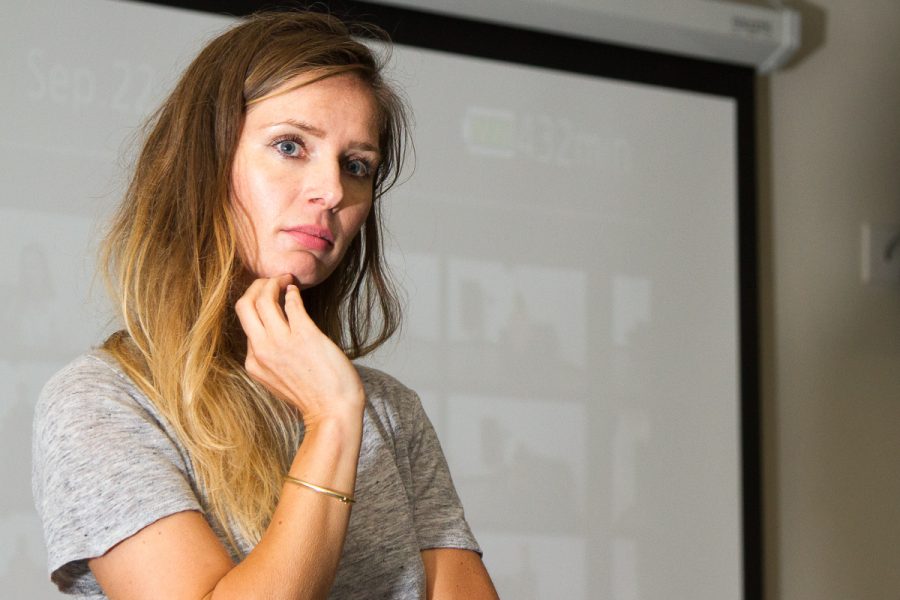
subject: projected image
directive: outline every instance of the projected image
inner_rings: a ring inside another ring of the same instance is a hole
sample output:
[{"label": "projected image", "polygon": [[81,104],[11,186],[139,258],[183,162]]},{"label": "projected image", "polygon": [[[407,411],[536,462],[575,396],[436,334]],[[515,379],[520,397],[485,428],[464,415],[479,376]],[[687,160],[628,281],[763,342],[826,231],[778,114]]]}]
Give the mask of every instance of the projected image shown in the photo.
[{"label": "projected image", "polygon": [[649,418],[644,412],[624,410],[615,416],[611,445],[612,463],[611,491],[612,507],[611,521],[617,526],[628,527],[629,512],[638,504],[643,490],[639,490],[638,475],[641,447],[646,448],[650,443],[652,426]]},{"label": "projected image", "polygon": [[408,305],[404,314],[406,331],[411,340],[433,343],[441,340],[443,333],[441,310],[444,303],[442,299],[442,272],[440,258],[436,255],[412,252],[399,257],[392,257],[391,264],[403,274],[401,281],[409,296],[415,300]]},{"label": "projected image", "polygon": [[544,112],[537,114],[526,111],[517,112],[510,108],[492,108],[468,105],[461,120],[463,145],[470,154],[481,157],[507,159],[519,158],[554,167],[571,169],[589,167],[593,176],[623,177],[633,169],[632,149],[626,138],[611,136],[602,129],[583,123],[577,123],[567,116]]},{"label": "projected image", "polygon": [[618,346],[628,346],[633,336],[651,323],[652,307],[652,281],[644,277],[617,275],[613,278],[613,302],[612,306],[613,318],[612,342]]},{"label": "projected image", "polygon": [[448,341],[452,349],[452,365],[468,375],[487,379],[502,374],[509,379],[538,377],[543,373],[552,378],[560,378],[562,373],[575,373],[584,367],[586,362],[586,276],[577,269],[556,269],[525,265],[508,265],[498,261],[483,261],[451,257],[447,262],[447,307]]},{"label": "projected image", "polygon": [[37,599],[50,598],[60,598],[59,594],[47,586],[40,586],[41,594],[35,593],[36,582],[46,582],[47,576],[43,566],[45,562],[45,551],[43,545],[43,534],[39,520],[31,514],[23,512],[6,512],[0,515],[0,534],[5,542],[0,547],[0,584],[4,591],[4,597]]},{"label": "projected image", "polygon": [[[0,456],[5,457],[0,463],[0,481],[11,482],[28,482],[31,471],[30,464],[31,430],[21,425],[32,422],[33,412],[33,400],[37,395],[40,388],[17,373],[23,367],[15,368],[10,362],[0,362],[0,375],[9,377],[2,388],[2,406],[0,406]],[[34,507],[30,486],[22,485],[0,485],[0,505],[13,512],[27,513]]]},{"label": "projected image", "polygon": [[[661,597],[738,598],[740,592],[737,481],[739,474],[733,443],[713,440],[722,432],[737,437],[736,353],[734,120],[734,101],[545,70],[405,49],[401,57],[404,68],[416,73],[407,89],[417,109],[417,163],[415,176],[394,194],[390,226],[399,247],[419,254],[404,267],[410,283],[410,353],[390,356],[382,365],[392,373],[399,364],[411,385],[427,387],[434,395],[430,403],[467,512],[479,533],[502,597],[649,599]],[[554,535],[584,552],[583,562],[559,548],[560,560],[553,574],[530,568],[530,560],[551,546]],[[710,585],[687,584],[673,595],[673,568],[694,583],[712,568],[724,576]],[[451,72],[479,85],[457,87],[441,84]],[[441,81],[431,82],[423,73],[441,72]],[[572,593],[561,594],[558,586],[572,583]],[[490,544],[504,538],[500,552]]]},{"label": "projected image", "polygon": [[[492,577],[498,589],[504,591],[501,597],[519,600],[530,600],[566,598],[585,598],[604,597],[595,589],[588,593],[588,576],[587,567],[589,563],[587,544],[583,537],[540,534],[503,534],[489,533],[481,536],[481,544],[490,563]],[[611,600],[620,600],[617,596]]]},{"label": "projected image", "polygon": [[[490,531],[527,531],[539,533],[579,534],[578,524],[586,509],[587,448],[585,406],[579,403],[560,403],[555,399],[545,400],[450,394],[447,399],[445,436],[447,440],[447,455],[462,497],[473,508],[471,519]],[[519,499],[514,510],[510,510],[510,498]],[[535,486],[534,481],[541,481],[541,486]]]},{"label": "projected image", "polygon": [[639,566],[639,554],[638,543],[630,538],[618,536],[612,539],[611,543],[612,553],[611,598],[618,600],[639,600],[644,597],[640,582],[641,576]]},{"label": "projected image", "polygon": [[[0,328],[7,342],[0,347],[0,357],[13,361],[46,360],[71,358],[94,342],[101,311],[99,307],[73,304],[73,299],[85,297],[92,284],[93,274],[88,241],[96,226],[89,219],[49,213],[31,212],[14,209],[0,209],[0,249],[7,260],[0,264]],[[95,291],[102,297],[104,291],[101,283]]]},{"label": "projected image", "polygon": [[0,538],[5,541],[0,546],[0,584],[7,598],[36,598],[59,597],[48,586],[44,596],[34,592],[34,582],[44,581],[47,577],[44,567],[46,558],[40,521],[34,511],[30,482],[31,470],[31,429],[34,401],[43,383],[59,367],[53,362],[36,362],[0,359],[0,456],[5,457],[0,463],[0,480],[9,484],[0,487]]}]

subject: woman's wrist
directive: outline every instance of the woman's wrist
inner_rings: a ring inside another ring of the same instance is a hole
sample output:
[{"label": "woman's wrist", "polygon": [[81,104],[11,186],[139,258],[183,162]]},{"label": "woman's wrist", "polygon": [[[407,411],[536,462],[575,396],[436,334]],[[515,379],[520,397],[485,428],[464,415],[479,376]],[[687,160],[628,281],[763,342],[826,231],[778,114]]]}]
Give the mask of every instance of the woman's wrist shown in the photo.
[{"label": "woman's wrist", "polygon": [[340,444],[359,441],[362,431],[363,406],[359,407],[346,407],[341,410],[313,416],[304,416],[304,442],[314,439],[319,440],[331,440]]},{"label": "woman's wrist", "polygon": [[332,490],[336,490],[348,497],[353,497],[362,435],[362,411],[355,415],[349,414],[336,415],[330,414],[306,425],[304,437],[287,475],[291,478]]}]

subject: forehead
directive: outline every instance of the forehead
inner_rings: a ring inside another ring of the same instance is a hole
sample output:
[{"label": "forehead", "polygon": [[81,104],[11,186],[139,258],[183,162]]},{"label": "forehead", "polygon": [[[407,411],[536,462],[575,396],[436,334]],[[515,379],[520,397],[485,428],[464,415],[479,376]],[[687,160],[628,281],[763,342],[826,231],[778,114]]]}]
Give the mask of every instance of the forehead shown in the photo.
[{"label": "forehead", "polygon": [[344,73],[321,78],[321,72],[312,72],[299,75],[289,80],[262,98],[248,105],[246,115],[246,126],[262,126],[292,120],[307,122],[318,128],[347,130],[374,139],[378,137],[378,105],[371,87],[354,74]]}]

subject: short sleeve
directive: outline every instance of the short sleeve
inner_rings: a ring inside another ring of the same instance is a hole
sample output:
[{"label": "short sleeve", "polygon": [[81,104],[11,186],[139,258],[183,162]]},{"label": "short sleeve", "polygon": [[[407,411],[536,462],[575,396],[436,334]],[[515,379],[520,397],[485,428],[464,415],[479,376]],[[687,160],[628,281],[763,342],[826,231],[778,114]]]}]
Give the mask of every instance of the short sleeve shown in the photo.
[{"label": "short sleeve", "polygon": [[99,356],[89,355],[80,358],[55,375],[44,387],[35,412],[33,447],[33,488],[36,506],[43,523],[51,577],[61,591],[78,594],[97,594],[99,588],[87,565],[87,560],[101,555],[118,543],[163,517],[186,510],[200,510],[200,504],[190,481],[186,456],[162,419],[129,379]]},{"label": "short sleeve", "polygon": [[481,550],[466,520],[463,507],[453,483],[449,468],[433,426],[426,414],[417,395],[411,392],[411,401],[406,408],[405,428],[408,433],[408,452],[413,487],[415,527],[421,550],[436,548],[455,548],[472,550],[481,555]]}]

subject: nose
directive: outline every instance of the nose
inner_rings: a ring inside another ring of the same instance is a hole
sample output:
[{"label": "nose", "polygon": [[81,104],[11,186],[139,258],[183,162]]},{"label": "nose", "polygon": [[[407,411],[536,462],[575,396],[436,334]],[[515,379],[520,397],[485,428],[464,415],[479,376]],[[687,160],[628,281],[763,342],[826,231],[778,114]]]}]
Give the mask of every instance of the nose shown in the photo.
[{"label": "nose", "polygon": [[338,207],[343,199],[342,167],[339,161],[322,160],[308,165],[304,179],[304,196],[307,202],[318,204],[327,210],[332,210]]}]

